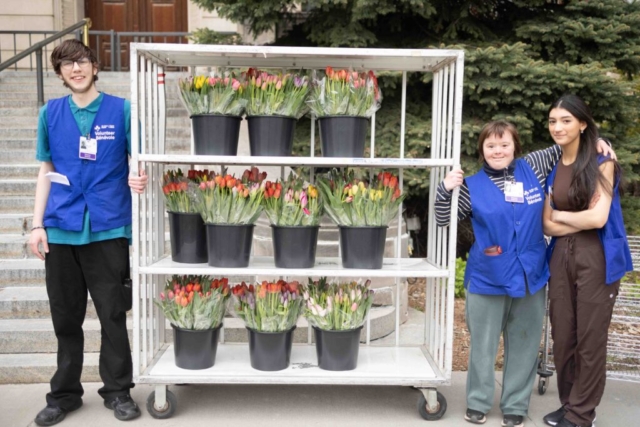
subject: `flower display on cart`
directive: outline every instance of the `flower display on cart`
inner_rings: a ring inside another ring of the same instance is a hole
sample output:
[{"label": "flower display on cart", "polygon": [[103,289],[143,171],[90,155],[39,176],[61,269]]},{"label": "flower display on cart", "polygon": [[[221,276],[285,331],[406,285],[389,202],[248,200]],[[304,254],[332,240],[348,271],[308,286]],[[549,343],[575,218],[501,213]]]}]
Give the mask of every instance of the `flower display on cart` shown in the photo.
[{"label": "flower display on cart", "polygon": [[343,173],[334,168],[327,176],[319,179],[318,184],[324,203],[325,211],[336,224],[343,226],[387,226],[398,214],[400,205],[406,196],[399,187],[398,177],[388,172],[382,172],[372,177],[371,183],[356,177],[353,170],[345,170]]},{"label": "flower display on cart", "polygon": [[226,303],[231,293],[227,278],[213,279],[207,276],[191,275],[173,275],[167,282],[165,288],[154,302],[162,311],[171,324],[179,328],[193,330],[214,329],[220,325],[224,316]]},{"label": "flower display on cart", "polygon": [[262,212],[266,172],[260,172],[255,166],[250,169],[245,170],[241,178],[230,175],[224,171],[220,174],[210,175],[200,181],[197,191],[197,209],[206,224],[253,224]]},{"label": "flower display on cart", "polygon": [[247,327],[260,332],[281,332],[289,330],[295,325],[302,311],[304,301],[301,296],[302,287],[297,281],[287,282],[283,280],[275,282],[264,281],[260,284],[255,285],[248,285],[244,282],[231,289],[235,300],[235,312],[245,323]]},{"label": "flower display on cart", "polygon": [[298,73],[270,73],[253,68],[249,68],[245,75],[247,83],[246,95],[247,99],[246,112],[248,116],[267,116],[274,115],[298,118],[302,116],[307,110],[306,100],[309,92],[309,84],[308,77]]},{"label": "flower display on cart", "polygon": [[370,117],[381,107],[382,95],[374,71],[360,72],[345,69],[336,70],[328,66],[323,77],[313,81],[308,100],[309,107],[316,117],[343,115],[350,116]]},{"label": "flower display on cart", "polygon": [[192,169],[187,172],[187,176],[185,176],[180,168],[176,170],[169,170],[164,173],[161,185],[165,200],[165,204],[167,211],[181,213],[196,213],[196,189],[199,182],[210,175],[209,170],[196,170]]},{"label": "flower display on cart", "polygon": [[275,182],[267,181],[265,186],[264,199],[263,203],[264,205],[265,213],[273,225],[282,226],[315,226],[319,224],[323,211],[322,201],[317,187],[310,184],[305,183],[303,179],[295,176],[292,171],[286,180],[279,180]]},{"label": "flower display on cart", "polygon": [[180,96],[184,106],[188,111],[190,115],[212,114],[241,116],[247,103],[245,94],[246,88],[246,83],[238,79],[231,73],[226,73],[220,76],[209,76],[201,75],[178,79]]},{"label": "flower display on cart", "polygon": [[363,283],[354,281],[341,283],[329,283],[324,277],[317,281],[310,280],[303,294],[303,298],[305,302],[304,315],[311,325],[323,330],[352,330],[363,325],[373,302],[374,291],[370,289],[370,279]]}]

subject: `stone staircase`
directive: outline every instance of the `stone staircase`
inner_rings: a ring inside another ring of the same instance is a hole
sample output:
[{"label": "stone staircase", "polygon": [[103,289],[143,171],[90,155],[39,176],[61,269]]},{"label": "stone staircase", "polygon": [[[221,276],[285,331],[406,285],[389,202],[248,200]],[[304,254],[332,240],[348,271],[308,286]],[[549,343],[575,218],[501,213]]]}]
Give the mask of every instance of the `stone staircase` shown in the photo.
[{"label": "stone staircase", "polygon": [[[0,75],[0,190],[0,384],[48,382],[55,371],[57,343],[51,322],[48,299],[45,286],[44,262],[32,255],[26,243],[30,233],[36,181],[39,165],[35,158],[37,119],[35,72],[3,71]],[[167,76],[167,153],[187,153],[190,142],[190,125],[187,113],[179,101],[176,81],[178,74],[174,73]],[[100,327],[90,298],[85,323],[85,354],[83,381],[100,381],[98,370],[98,359],[100,343]],[[393,292],[378,293],[376,301],[380,306],[372,310],[372,339],[387,335],[395,329],[395,310],[393,306]],[[130,99],[130,78],[128,73],[100,72],[97,87],[101,91]],[[266,221],[260,220],[254,243],[256,255],[271,255],[270,230]],[[45,73],[45,100],[67,95],[68,91],[53,72]],[[245,330],[239,319],[227,319],[225,323],[227,331],[225,337],[227,341],[246,340]],[[337,236],[332,236],[324,245],[318,256],[337,256]],[[249,154],[248,133],[243,121],[238,154]],[[406,318],[406,287],[403,288],[402,319]],[[387,256],[393,256],[394,240],[388,239]],[[298,328],[303,340],[306,336],[306,328]],[[280,175],[279,167],[267,173]],[[388,286],[375,280],[374,286]],[[395,236],[396,232],[391,228],[388,236]]]}]

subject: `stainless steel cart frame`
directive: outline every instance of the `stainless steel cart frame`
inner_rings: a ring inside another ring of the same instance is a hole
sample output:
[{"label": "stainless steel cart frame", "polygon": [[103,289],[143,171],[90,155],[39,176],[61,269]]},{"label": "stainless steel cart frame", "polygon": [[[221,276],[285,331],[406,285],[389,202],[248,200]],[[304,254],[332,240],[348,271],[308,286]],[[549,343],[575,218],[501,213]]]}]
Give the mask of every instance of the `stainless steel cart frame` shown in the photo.
[{"label": "stainless steel cart frame", "polygon": [[[132,173],[143,167],[151,179],[146,194],[133,199],[133,357],[135,382],[157,385],[146,405],[153,417],[166,418],[175,410],[176,400],[166,385],[181,383],[248,384],[404,385],[421,389],[417,408],[425,419],[439,419],[446,409],[446,399],[435,390],[437,386],[451,384],[455,266],[457,224],[457,190],[454,194],[450,227],[443,229],[437,228],[434,217],[435,189],[451,166],[459,165],[464,55],[460,50],[412,50],[183,45],[132,43],[131,49]],[[345,372],[329,372],[318,369],[310,329],[307,344],[293,346],[291,368],[276,373],[255,371],[250,367],[247,344],[225,344],[223,332],[214,367],[198,371],[183,370],[175,366],[171,343],[165,342],[165,320],[152,301],[164,285],[164,275],[181,274],[235,275],[240,272],[236,269],[174,263],[165,253],[163,200],[159,185],[164,165],[173,163],[205,165],[320,166],[383,168],[397,168],[401,187],[405,168],[422,168],[430,173],[429,226],[428,256],[422,259],[401,257],[401,239],[397,238],[396,257],[386,258],[381,270],[343,269],[339,258],[318,258],[314,269],[277,269],[269,257],[252,257],[249,267],[241,271],[242,275],[270,276],[390,277],[395,279],[396,298],[395,345],[384,347],[372,344],[368,333],[360,352],[358,369]],[[165,129],[166,117],[164,80],[166,67],[203,67],[247,67],[293,69],[322,69],[326,67],[396,71],[402,73],[402,103],[400,111],[399,154],[397,158],[375,158],[375,115],[371,121],[370,158],[334,158],[314,157],[314,120],[312,120],[311,157],[276,157],[171,155],[165,153],[166,135]],[[431,73],[433,115],[430,158],[407,158],[405,148],[405,121],[407,72]],[[414,346],[400,346],[400,288],[398,278],[422,277],[427,279],[424,343]]]}]

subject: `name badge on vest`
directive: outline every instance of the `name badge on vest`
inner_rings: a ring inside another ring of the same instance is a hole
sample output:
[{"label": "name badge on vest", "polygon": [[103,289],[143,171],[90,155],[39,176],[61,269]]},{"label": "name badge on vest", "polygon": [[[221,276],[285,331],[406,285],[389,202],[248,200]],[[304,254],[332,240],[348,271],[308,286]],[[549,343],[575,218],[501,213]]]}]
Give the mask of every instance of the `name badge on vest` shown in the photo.
[{"label": "name badge on vest", "polygon": [[505,182],[505,188],[504,186],[505,196],[505,201],[515,203],[524,203],[524,197],[523,182]]},{"label": "name badge on vest", "polygon": [[96,160],[97,152],[97,140],[89,137],[81,136],[79,142],[79,158],[89,160]]}]

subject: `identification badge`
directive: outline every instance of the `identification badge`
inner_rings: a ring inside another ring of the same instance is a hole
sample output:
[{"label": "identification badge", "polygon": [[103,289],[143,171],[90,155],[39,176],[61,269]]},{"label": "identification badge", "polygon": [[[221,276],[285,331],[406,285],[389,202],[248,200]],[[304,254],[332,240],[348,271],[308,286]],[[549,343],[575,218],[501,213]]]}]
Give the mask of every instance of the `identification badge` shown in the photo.
[{"label": "identification badge", "polygon": [[505,201],[515,203],[524,203],[524,197],[523,182],[505,182]]},{"label": "identification badge", "polygon": [[89,160],[96,161],[97,151],[97,139],[88,138],[84,136],[81,136],[79,142],[79,158]]}]

